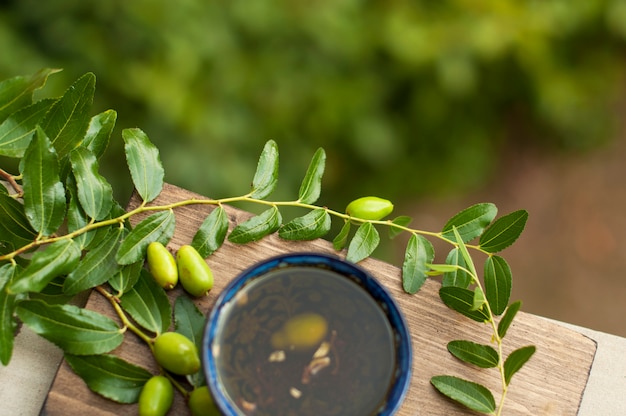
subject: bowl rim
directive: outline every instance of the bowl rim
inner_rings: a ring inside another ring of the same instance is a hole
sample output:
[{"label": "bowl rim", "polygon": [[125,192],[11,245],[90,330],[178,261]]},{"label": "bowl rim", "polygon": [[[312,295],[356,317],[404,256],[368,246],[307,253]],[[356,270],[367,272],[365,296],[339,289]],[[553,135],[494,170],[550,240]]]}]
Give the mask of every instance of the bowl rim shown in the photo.
[{"label": "bowl rim", "polygon": [[396,301],[385,286],[381,283],[368,271],[356,264],[335,255],[316,252],[296,252],[277,255],[259,261],[237,274],[219,294],[206,320],[202,340],[201,358],[203,371],[207,385],[219,410],[225,415],[240,415],[225,394],[219,384],[212,348],[218,329],[217,325],[220,312],[248,282],[269,272],[282,267],[318,267],[322,265],[338,274],[354,280],[379,304],[391,326],[394,336],[397,366],[390,394],[377,410],[375,416],[391,416],[400,408],[407,394],[412,378],[412,363],[413,359],[412,342],[408,324]]}]

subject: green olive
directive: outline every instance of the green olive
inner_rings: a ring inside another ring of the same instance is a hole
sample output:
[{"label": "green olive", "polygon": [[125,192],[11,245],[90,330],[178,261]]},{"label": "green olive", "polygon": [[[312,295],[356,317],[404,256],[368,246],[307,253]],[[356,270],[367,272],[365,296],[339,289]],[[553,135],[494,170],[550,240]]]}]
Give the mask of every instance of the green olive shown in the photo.
[{"label": "green olive", "polygon": [[317,346],[324,338],[328,330],[328,325],[326,319],[317,313],[302,313],[292,317],[276,332],[272,335],[270,341],[274,349],[292,349],[297,350],[308,349]]},{"label": "green olive", "polygon": [[156,338],[153,345],[153,353],[157,363],[167,370],[175,374],[184,375],[189,375],[197,372],[200,368],[201,364],[197,348],[195,344],[190,339],[179,333],[173,332],[165,332]]},{"label": "green olive", "polygon": [[346,209],[346,213],[352,217],[364,220],[379,220],[390,214],[393,211],[394,205],[388,200],[372,196],[359,198],[349,203]]},{"label": "green olive", "polygon": [[178,269],[174,257],[166,247],[161,242],[151,242],[147,248],[147,258],[148,266],[153,277],[160,286],[168,290],[174,288],[178,282]]},{"label": "green olive", "polygon": [[167,414],[173,403],[174,392],[172,384],[165,376],[159,375],[150,378],[145,384],[140,393],[138,404],[138,410],[139,416],[163,416]]},{"label": "green olive", "polygon": [[192,416],[221,416],[221,414],[218,410],[214,402],[207,386],[203,386],[194,389],[189,395],[188,406],[191,412]]},{"label": "green olive", "polygon": [[190,294],[197,297],[205,295],[213,287],[213,274],[205,260],[197,251],[195,248],[189,245],[183,245],[177,252],[178,273],[180,281],[184,289]]}]

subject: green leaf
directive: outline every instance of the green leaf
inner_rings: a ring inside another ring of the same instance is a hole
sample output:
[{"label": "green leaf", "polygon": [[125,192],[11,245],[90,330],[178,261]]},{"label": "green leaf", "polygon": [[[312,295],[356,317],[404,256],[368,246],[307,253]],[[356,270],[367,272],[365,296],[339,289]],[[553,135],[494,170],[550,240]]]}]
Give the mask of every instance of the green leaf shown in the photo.
[{"label": "green leaf", "polygon": [[485,294],[493,314],[497,316],[502,314],[506,308],[508,304],[511,292],[512,284],[512,273],[510,268],[505,259],[499,256],[494,255],[488,257],[485,263],[484,270],[484,276]]},{"label": "green leaf", "polygon": [[468,242],[481,235],[485,229],[497,215],[497,207],[491,203],[477,204],[465,209],[458,213],[449,220],[442,229],[442,233],[444,237],[455,242],[453,228],[456,227],[464,242]]},{"label": "green leaf", "polygon": [[158,148],[152,144],[146,134],[141,130],[137,128],[123,130],[122,134],[125,144],[125,152],[128,165],[135,188],[145,203],[152,201],[160,194],[163,186],[164,174],[164,170],[161,162]]},{"label": "green leaf", "polygon": [[36,293],[34,292],[29,293],[28,298],[31,299],[38,299],[50,305],[54,305],[70,303],[74,297],[73,295],[68,295],[63,292],[63,286],[66,276],[57,276],[48,283],[41,291]]},{"label": "green leaf", "polygon": [[122,242],[116,255],[116,259],[119,264],[124,265],[134,263],[145,258],[147,247],[151,242],[158,241],[166,245],[173,235],[175,228],[175,214],[171,209],[153,214],[141,221],[126,237]]},{"label": "green leaf", "polygon": [[[69,199],[67,207],[67,214],[66,216],[68,232],[73,232],[81,229],[88,225],[90,221],[89,218],[82,208],[78,198],[78,192],[76,182],[73,175],[68,175],[66,182],[66,190],[69,195]],[[92,230],[87,232],[84,232],[74,237],[74,241],[83,249],[93,240],[98,230]]]},{"label": "green leaf", "polygon": [[114,110],[109,110],[92,117],[91,119],[82,145],[90,150],[96,157],[98,160],[103,155],[109,143],[110,137],[115,126],[117,114]]},{"label": "green leaf", "polygon": [[98,173],[99,167],[96,157],[88,148],[82,146],[73,150],[70,154],[70,159],[72,168],[78,191],[77,195],[83,210],[89,217],[99,221],[107,216],[112,206],[113,198],[112,187],[105,178]]},{"label": "green leaf", "polygon": [[472,304],[471,311],[475,311],[480,310],[483,308],[487,301],[486,300],[484,292],[480,286],[477,286],[473,291],[473,299]]},{"label": "green leaf", "polygon": [[14,199],[4,192],[0,192],[0,240],[5,241],[16,247],[22,247],[36,239],[38,233],[32,228],[24,211],[24,205]]},{"label": "green leaf", "polygon": [[19,303],[17,307],[17,313],[19,317],[31,330],[58,346],[66,353],[78,355],[85,355],[100,354],[111,351],[120,345],[124,338],[123,332],[113,320],[99,313],[70,304],[58,305],[49,305],[39,300],[27,300]]},{"label": "green leaf", "polygon": [[306,204],[314,204],[318,199],[321,192],[321,182],[325,167],[326,153],[321,147],[315,153],[311,161],[299,190],[299,202]]},{"label": "green leaf", "polygon": [[51,244],[43,250],[34,253],[30,262],[26,268],[21,272],[9,287],[10,292],[14,293],[35,292],[39,292],[53,279],[58,276],[68,274],[75,268],[79,261],[81,256],[80,248],[72,239],[64,239]]},{"label": "green leaf", "polygon": [[480,248],[490,253],[496,253],[510,246],[518,239],[525,227],[528,217],[528,212],[524,210],[518,210],[496,220],[484,233],[480,239]]},{"label": "green leaf", "polygon": [[113,355],[78,356],[66,354],[65,359],[76,374],[82,378],[90,389],[104,397],[119,403],[129,404],[137,402],[141,391],[143,387],[152,374],[144,368],[139,367]]},{"label": "green leaf", "polygon": [[224,208],[220,205],[214,209],[205,219],[193,237],[191,244],[204,259],[217,250],[223,244],[229,227],[228,216]]},{"label": "green leaf", "polygon": [[122,266],[118,272],[110,278],[108,282],[113,289],[117,291],[119,296],[127,292],[135,285],[139,278],[144,262],[142,259],[137,262]]},{"label": "green leaf", "polygon": [[333,245],[334,249],[338,251],[343,249],[347,244],[350,231],[351,227],[351,221],[345,221],[340,231],[337,235],[333,240]]},{"label": "green leaf", "polygon": [[434,248],[430,241],[418,234],[411,233],[405,252],[405,256],[402,269],[402,274],[403,288],[407,293],[414,294],[420,289],[427,278],[427,273],[430,268],[428,264],[432,262],[434,258]]},{"label": "green leaf", "polygon": [[371,255],[378,245],[380,241],[379,233],[373,225],[369,222],[365,222],[359,226],[354,236],[350,242],[346,256],[346,260],[357,263]]},{"label": "green leaf", "polygon": [[7,117],[21,108],[32,104],[33,96],[34,91],[44,86],[47,80],[48,76],[59,71],[58,69],[51,69],[47,68],[39,71],[31,77],[17,76],[0,82],[0,121],[4,121]]},{"label": "green leaf", "polygon": [[452,271],[444,273],[442,281],[442,286],[453,286],[465,288],[468,288],[472,281],[471,275],[467,273],[468,266],[458,247],[454,247],[449,253],[445,261],[448,265],[459,266]]},{"label": "green leaf", "polygon": [[21,109],[10,116],[0,124],[0,155],[16,158],[22,158],[33,136],[37,125],[40,122],[55,100],[51,99],[45,99],[37,102]]},{"label": "green leaf", "polygon": [[272,193],[276,186],[278,178],[279,154],[277,144],[272,140],[266,141],[266,143],[260,156],[255,174],[253,179],[250,197],[258,199],[263,199]]},{"label": "green leaf", "polygon": [[258,215],[251,218],[238,225],[233,229],[228,238],[230,242],[238,244],[244,244],[249,242],[256,241],[278,230],[282,223],[282,218],[277,206],[272,206],[272,207]]},{"label": "green leaf", "polygon": [[91,73],[87,73],[74,82],[66,91],[62,97],[53,104],[41,123],[42,128],[50,139],[58,154],[60,160],[71,151],[82,143],[89,124],[91,107],[95,90],[95,75]]},{"label": "green leaf", "polygon": [[500,338],[504,338],[507,332],[517,313],[520,309],[522,305],[522,301],[516,301],[508,306],[504,314],[500,320],[498,324],[498,334]]},{"label": "green leaf", "polygon": [[[175,330],[189,339],[195,344],[200,352],[202,348],[202,339],[206,318],[193,302],[188,296],[180,296],[175,300],[174,311]],[[204,379],[203,372],[200,371],[187,378],[194,387],[198,387],[204,384]]]},{"label": "green leaf", "polygon": [[327,211],[322,208],[318,208],[311,211],[305,215],[294,219],[280,228],[279,233],[280,237],[287,240],[311,240],[322,237],[330,231],[331,225],[331,218]]},{"label": "green leaf", "polygon": [[463,288],[451,286],[441,287],[439,291],[440,299],[450,308],[477,322],[484,322],[489,320],[490,318],[484,307],[477,310],[473,310],[474,300],[474,291]]},{"label": "green leaf", "polygon": [[14,317],[17,296],[13,294],[8,293],[5,289],[12,281],[18,270],[18,267],[10,263],[7,263],[0,266],[0,363],[7,366],[11,358],[13,350],[15,334],[17,327],[17,323]]},{"label": "green leaf", "polygon": [[444,395],[474,411],[490,414],[494,413],[496,409],[496,405],[495,400],[491,392],[485,386],[456,377],[452,376],[433,376],[431,380],[432,385],[440,392]]},{"label": "green leaf", "polygon": [[61,225],[65,217],[66,201],[65,190],[59,176],[59,167],[57,155],[48,138],[41,129],[37,129],[34,137],[25,153],[23,160],[23,177],[24,207],[26,215],[33,228],[41,234],[47,236],[53,234]]},{"label": "green leaf", "polygon": [[149,272],[143,269],[136,284],[121,297],[121,306],[136,322],[144,328],[157,334],[164,332],[169,328],[171,321],[171,306],[165,290],[158,285],[149,273]]},{"label": "green leaf", "polygon": [[479,344],[470,341],[456,340],[448,343],[447,347],[449,352],[457,358],[463,361],[477,366],[481,368],[492,368],[497,366],[499,362],[498,352],[492,346]]},{"label": "green leaf", "polygon": [[472,281],[476,278],[477,280],[477,272],[475,266],[467,248],[467,247],[463,241],[461,236],[456,227],[453,227],[453,233],[455,237],[455,241],[458,243],[458,247],[464,261],[467,266],[470,273],[470,277]]},{"label": "green leaf", "polygon": [[123,229],[118,227],[109,231],[105,238],[93,249],[88,252],[78,265],[66,278],[63,289],[66,294],[72,295],[104,283],[117,273],[120,267],[116,261],[115,257],[119,244],[122,235]]},{"label": "green leaf", "polygon": [[504,371],[505,381],[508,386],[511,380],[512,376],[520,370],[523,366],[532,356],[536,350],[536,346],[525,346],[527,347],[522,347],[510,353],[504,363]]},{"label": "green leaf", "polygon": [[[412,222],[412,218],[408,216],[399,216],[391,220],[392,224],[402,227],[406,227]],[[389,236],[389,238],[394,238],[403,232],[404,230],[397,228],[393,226],[390,226],[388,230]]]}]

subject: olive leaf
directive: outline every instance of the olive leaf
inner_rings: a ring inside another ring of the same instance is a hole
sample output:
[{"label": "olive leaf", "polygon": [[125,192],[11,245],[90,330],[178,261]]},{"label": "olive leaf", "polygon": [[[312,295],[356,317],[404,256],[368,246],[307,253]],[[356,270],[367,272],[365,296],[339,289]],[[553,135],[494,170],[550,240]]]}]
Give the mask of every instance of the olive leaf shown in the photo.
[{"label": "olive leaf", "polygon": [[412,218],[408,216],[398,216],[391,221],[392,224],[398,226],[398,227],[392,226],[388,227],[388,232],[389,238],[393,239],[394,238],[399,235],[404,231],[402,228],[397,228],[400,227],[406,227],[412,222]]},{"label": "olive leaf", "polygon": [[140,222],[126,237],[122,242],[116,255],[116,260],[119,264],[124,265],[134,263],[144,258],[146,253],[147,247],[151,242],[158,241],[166,245],[173,235],[175,228],[175,214],[170,208],[169,210],[161,211],[151,215]]},{"label": "olive leaf", "polygon": [[276,142],[272,140],[266,141],[266,143],[260,156],[255,174],[252,183],[252,189],[250,195],[250,197],[258,199],[263,199],[271,194],[274,190],[276,186],[278,178],[279,156],[278,148]]},{"label": "olive leaf", "polygon": [[144,264],[143,260],[136,261],[137,262],[121,266],[117,273],[112,276],[108,281],[109,285],[118,292],[118,297],[130,290],[137,282]]},{"label": "olive leaf", "polygon": [[17,158],[22,158],[29,145],[38,124],[55,101],[54,99],[41,100],[19,110],[12,114],[0,124],[0,155]]},{"label": "olive leaf", "polygon": [[89,114],[93,100],[96,79],[94,73],[87,73],[74,82],[65,92],[61,98],[53,103],[51,107],[40,124],[54,146],[60,160],[72,150],[81,144],[88,127],[90,119]]},{"label": "olive leaf", "polygon": [[17,324],[13,315],[15,309],[17,296],[6,291],[5,287],[10,284],[17,272],[19,268],[11,263],[7,263],[0,266],[0,363],[7,366],[11,358],[14,344],[15,330],[16,332]]},{"label": "olive leaf", "polygon": [[93,391],[115,402],[128,404],[137,402],[141,391],[146,382],[152,375],[150,372],[143,368],[130,363],[116,356],[107,354],[86,356],[79,356],[66,354],[65,359],[75,373],[84,380],[88,387]]},{"label": "olive leaf", "polygon": [[493,314],[497,316],[501,315],[505,310],[508,304],[512,287],[512,274],[509,266],[505,259],[499,256],[494,255],[488,257],[485,262],[484,271],[484,278],[485,294]]},{"label": "olive leaf", "polygon": [[512,376],[523,367],[523,366],[532,356],[536,352],[536,347],[531,345],[531,346],[522,347],[510,353],[504,363],[504,374],[506,385],[510,384]]},{"label": "olive leaf", "polygon": [[445,261],[445,264],[457,266],[451,271],[445,272],[442,281],[442,286],[455,286],[465,288],[469,287],[472,281],[472,277],[468,274],[467,270],[468,266],[458,247],[454,247],[448,254]]},{"label": "olive leaf", "polygon": [[5,241],[15,247],[23,247],[36,239],[37,233],[32,227],[24,211],[24,205],[4,192],[0,192],[0,240]]},{"label": "olive leaf", "polygon": [[[175,300],[174,311],[174,316],[175,330],[189,339],[195,344],[200,352],[202,349],[202,337],[206,319],[202,312],[198,309],[190,298],[186,296],[180,296]],[[187,379],[195,388],[205,384],[203,372],[200,371],[186,377]]]},{"label": "olive leaf", "polygon": [[28,294],[28,298],[41,300],[50,305],[57,305],[71,302],[75,295],[68,295],[63,290],[63,286],[66,276],[58,276],[53,279],[39,292],[32,292]]},{"label": "olive leaf", "polygon": [[110,230],[106,237],[94,248],[88,252],[78,265],[67,277],[62,288],[66,294],[72,295],[91,288],[106,282],[111,276],[116,274],[121,267],[115,259],[120,240],[123,233],[123,229],[119,227]]},{"label": "olive leaf", "polygon": [[452,286],[440,287],[439,293],[441,300],[450,308],[477,322],[484,322],[489,320],[490,318],[488,314],[482,306],[480,309],[473,309],[475,292],[471,290]]},{"label": "olive leaf", "polygon": [[335,250],[339,251],[343,249],[347,244],[350,231],[351,227],[351,221],[345,221],[340,231],[337,235],[333,240],[333,246]]},{"label": "olive leaf", "polygon": [[278,230],[282,223],[282,217],[277,207],[273,206],[260,214],[249,219],[238,225],[233,229],[228,237],[229,241],[238,244],[244,244],[249,242],[256,241]]},{"label": "olive leaf", "polygon": [[446,396],[462,404],[468,408],[475,411],[490,414],[494,414],[496,407],[495,400],[492,393],[485,387],[479,384],[472,382],[453,376],[435,376],[431,378],[431,384],[439,391]]},{"label": "olive leaf", "polygon": [[504,338],[506,334],[518,311],[520,310],[522,303],[521,301],[517,301],[510,304],[507,308],[504,314],[501,318],[498,324],[497,331],[500,338]]},{"label": "olive leaf", "polygon": [[490,253],[496,253],[508,247],[518,239],[525,227],[528,217],[528,212],[524,210],[518,210],[500,218],[493,222],[490,227],[485,230],[479,241],[480,248]]},{"label": "olive leaf", "polygon": [[412,233],[407,245],[402,270],[402,277],[403,287],[406,292],[412,294],[417,293],[427,279],[427,273],[429,269],[429,264],[434,260],[434,249],[431,242],[419,234]]},{"label": "olive leaf", "polygon": [[[69,200],[67,204],[67,212],[66,217],[68,232],[72,232],[80,230],[89,224],[90,219],[84,211],[78,198],[78,191],[76,182],[73,175],[68,175],[66,182],[66,190],[69,195]],[[95,237],[98,231],[96,230],[86,231],[74,237],[74,241],[83,249],[85,249]]]},{"label": "olive leaf", "polygon": [[122,308],[140,325],[144,328],[157,334],[164,332],[168,329],[171,323],[171,306],[165,290],[158,285],[146,269],[142,269],[140,273],[139,278],[135,285],[120,298]]},{"label": "olive leaf", "polygon": [[70,304],[58,305],[49,305],[40,300],[26,300],[18,303],[16,310],[19,319],[36,333],[58,346],[66,353],[82,355],[100,354],[111,351],[120,345],[124,338],[123,332],[113,320],[99,313]]},{"label": "olive leaf", "polygon": [[305,175],[300,187],[298,201],[304,204],[314,204],[318,199],[321,192],[321,182],[325,167],[326,155],[324,149],[319,148],[314,154]]},{"label": "olive leaf", "polygon": [[350,242],[346,256],[346,260],[357,263],[366,258],[369,257],[379,244],[380,240],[379,234],[375,227],[369,222],[365,222],[358,227],[354,236]]},{"label": "olive leaf", "polygon": [[57,154],[45,133],[38,128],[24,155],[23,161],[23,176],[24,208],[27,217],[32,227],[42,235],[51,235],[59,228],[65,218],[66,199],[64,186],[60,180],[58,159]]},{"label": "olive leaf", "polygon": [[311,240],[322,237],[330,231],[331,225],[331,218],[326,209],[318,208],[311,211],[305,215],[294,219],[283,226],[279,230],[279,236],[284,239],[289,240]]},{"label": "olive leaf", "polygon": [[214,209],[205,219],[193,237],[191,244],[198,252],[202,257],[206,258],[219,248],[223,244],[229,227],[228,216],[224,208],[220,205]]},{"label": "olive leaf", "polygon": [[485,229],[497,215],[497,207],[491,203],[480,203],[467,208],[453,216],[444,226],[442,230],[443,237],[453,241],[459,241],[454,238],[453,228],[456,228],[461,236],[463,242],[468,242],[481,235]]},{"label": "olive leaf", "polygon": [[461,340],[455,340],[448,343],[447,348],[450,353],[457,358],[467,363],[475,365],[481,368],[492,368],[497,366],[499,362],[499,354],[494,348],[488,345],[484,345],[469,341]]},{"label": "olive leaf", "polygon": [[61,70],[56,69],[44,68],[39,71],[30,77],[20,76],[7,79],[0,82],[0,121],[4,121],[10,115],[22,108],[31,104],[33,100],[33,92],[38,89],[44,86],[49,76]]},{"label": "olive leaf", "polygon": [[39,292],[55,277],[69,273],[75,268],[79,261],[81,256],[80,248],[72,239],[64,239],[51,244],[44,249],[33,254],[31,261],[25,269],[23,269],[9,286],[10,293]]},{"label": "olive leaf", "polygon": [[82,145],[90,150],[98,160],[103,155],[108,146],[111,135],[117,119],[117,113],[113,110],[108,110],[106,111],[94,116],[90,120],[89,125],[83,141]]},{"label": "olive leaf", "polygon": [[133,183],[137,192],[145,203],[150,202],[156,198],[162,190],[164,177],[164,170],[160,158],[159,151],[155,145],[151,143],[147,135],[141,130],[136,128],[122,130],[122,136],[125,144],[124,148],[127,162]]},{"label": "olive leaf", "polygon": [[88,148],[80,146],[70,152],[70,160],[72,169],[76,182],[78,199],[84,212],[91,218],[97,220],[101,220],[107,216],[112,206],[113,200],[112,187],[105,178],[98,173],[99,167],[96,157]]}]

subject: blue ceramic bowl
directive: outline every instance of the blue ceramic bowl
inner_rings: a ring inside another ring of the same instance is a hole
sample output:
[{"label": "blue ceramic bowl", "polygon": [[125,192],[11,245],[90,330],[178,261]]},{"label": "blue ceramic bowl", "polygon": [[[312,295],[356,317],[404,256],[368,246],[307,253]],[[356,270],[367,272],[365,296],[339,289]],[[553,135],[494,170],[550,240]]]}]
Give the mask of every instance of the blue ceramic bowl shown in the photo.
[{"label": "blue ceramic bowl", "polygon": [[[257,348],[253,333],[261,324],[255,321],[254,314],[248,313],[244,327],[239,335],[233,333],[238,326],[226,322],[241,305],[247,304],[255,287],[278,271],[311,271],[324,270],[317,279],[331,278],[356,287],[363,292],[357,296],[368,297],[367,301],[385,323],[389,340],[387,347],[392,357],[389,365],[385,365],[389,380],[384,393],[378,393],[382,398],[373,408],[356,410],[359,415],[385,416],[394,414],[399,408],[407,392],[411,378],[412,356],[410,335],[405,319],[394,300],[383,286],[369,273],[357,265],[329,255],[309,253],[298,253],[278,256],[261,262],[242,272],[221,293],[207,320],[201,352],[204,372],[208,386],[219,410],[226,416],[264,414],[263,410],[257,413],[257,403],[244,400],[236,400],[224,381],[231,379],[221,372],[225,366],[221,361],[230,351],[235,356],[233,344],[237,344],[242,350],[253,351]],[[376,343],[368,338],[367,324],[356,323],[362,327],[358,349]],[[348,375],[347,381],[365,380],[372,370],[359,369],[360,374]],[[297,401],[302,393],[300,387],[290,390],[293,397],[281,398],[274,401]],[[339,371],[353,371],[354,365],[345,364],[351,357],[341,357],[343,366]],[[329,305],[329,313],[343,314],[344,306]],[[344,401],[350,406],[360,401],[351,393],[346,394],[352,397],[344,397]],[[345,303],[348,310],[354,294],[340,298],[340,303]],[[370,358],[379,356],[375,349],[366,362],[386,361]],[[265,380],[264,385],[277,386],[280,380]],[[364,311],[359,310],[358,303],[354,316],[362,316]],[[276,415],[281,412],[275,409],[264,412]],[[265,303],[271,302],[266,294],[257,296],[266,298]],[[237,366],[230,365],[230,373]],[[364,392],[366,387],[355,387]],[[250,369],[255,365],[239,367]],[[241,370],[253,375],[254,371]],[[338,414],[349,414],[347,410]],[[322,281],[316,280],[315,287]],[[386,353],[381,350],[381,358]],[[337,368],[340,360],[337,356]],[[324,371],[331,371],[330,366]],[[325,301],[317,299],[318,303]]]}]

